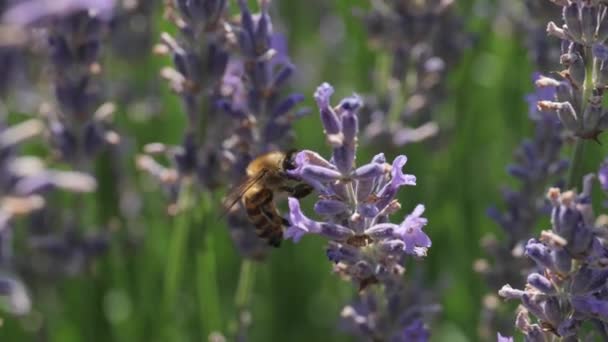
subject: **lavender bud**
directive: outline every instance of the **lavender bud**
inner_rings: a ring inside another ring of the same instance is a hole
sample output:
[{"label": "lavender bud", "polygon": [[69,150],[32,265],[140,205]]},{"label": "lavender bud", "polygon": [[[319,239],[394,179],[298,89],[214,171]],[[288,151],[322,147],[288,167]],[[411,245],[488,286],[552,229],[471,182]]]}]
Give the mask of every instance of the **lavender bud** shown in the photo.
[{"label": "lavender bud", "polygon": [[315,99],[320,112],[322,122],[326,132],[329,135],[335,135],[340,133],[342,129],[340,121],[335,111],[331,108],[329,100],[334,91],[333,87],[327,83],[323,83],[323,84],[319,86],[314,94]]},{"label": "lavender bud", "polygon": [[569,102],[564,102],[562,103],[556,103],[557,111],[558,116],[563,125],[569,130],[573,132],[579,132],[581,127],[577,117],[576,112],[572,106]]},{"label": "lavender bud", "polygon": [[521,290],[514,289],[509,285],[507,284],[502,287],[498,292],[499,296],[503,297],[507,299],[516,299],[521,300],[525,292]]},{"label": "lavender bud", "polygon": [[551,250],[544,245],[540,243],[533,239],[530,239],[526,245],[525,250],[525,254],[531,258],[540,266],[544,268],[552,269],[554,266],[554,262],[552,257]]},{"label": "lavender bud", "polygon": [[338,169],[342,174],[342,175],[346,176],[350,174],[354,164],[355,154],[355,149],[353,145],[344,145],[334,149],[334,153],[333,155],[335,164]]},{"label": "lavender bud", "polygon": [[344,213],[348,210],[348,206],[341,201],[335,200],[320,200],[315,203],[314,208],[315,212],[321,215],[336,215]]},{"label": "lavender bud", "polygon": [[533,273],[528,276],[527,281],[529,284],[533,286],[540,291],[546,294],[554,294],[556,291],[552,284],[550,280],[540,274],[536,273]]},{"label": "lavender bud", "polygon": [[569,67],[568,68],[570,79],[576,86],[580,87],[584,84],[586,75],[586,68],[585,63],[581,55],[577,53],[566,54],[565,64]]},{"label": "lavender bud", "polygon": [[306,178],[318,180],[320,182],[328,182],[337,180],[343,177],[341,173],[331,169],[325,167],[313,165],[307,165],[302,168],[301,175]]}]

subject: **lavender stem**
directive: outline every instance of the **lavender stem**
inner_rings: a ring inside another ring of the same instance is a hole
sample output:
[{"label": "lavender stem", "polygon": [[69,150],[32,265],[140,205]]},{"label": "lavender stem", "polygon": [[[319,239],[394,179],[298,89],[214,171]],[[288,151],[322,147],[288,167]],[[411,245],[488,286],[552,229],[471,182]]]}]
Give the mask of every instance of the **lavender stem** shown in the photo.
[{"label": "lavender stem", "polygon": [[[221,331],[222,327],[221,307],[219,301],[219,292],[217,280],[217,272],[214,239],[213,234],[205,234],[205,245],[203,250],[197,253],[197,258],[198,270],[196,280],[198,284],[201,326],[203,333],[203,339],[212,333]],[[210,212],[206,211],[205,216],[210,217]]]},{"label": "lavender stem", "polygon": [[581,172],[584,153],[585,140],[577,137],[568,173],[568,177],[567,182],[565,189],[571,189],[576,188],[577,184],[577,180],[582,179],[583,172]]},{"label": "lavender stem", "polygon": [[184,182],[183,188],[179,195],[178,204],[179,211],[174,220],[173,230],[171,233],[171,239],[168,253],[169,253],[165,271],[164,287],[165,295],[165,304],[169,312],[173,310],[180,281],[188,236],[194,210],[191,210],[193,205],[193,184],[190,182]]},{"label": "lavender stem", "polygon": [[235,303],[236,311],[233,325],[236,329],[235,334],[237,337],[243,333],[244,325],[248,322],[244,322],[245,318],[243,317],[248,315],[248,309],[250,306],[251,298],[254,290],[256,266],[252,260],[246,258],[242,261],[235,297]]}]

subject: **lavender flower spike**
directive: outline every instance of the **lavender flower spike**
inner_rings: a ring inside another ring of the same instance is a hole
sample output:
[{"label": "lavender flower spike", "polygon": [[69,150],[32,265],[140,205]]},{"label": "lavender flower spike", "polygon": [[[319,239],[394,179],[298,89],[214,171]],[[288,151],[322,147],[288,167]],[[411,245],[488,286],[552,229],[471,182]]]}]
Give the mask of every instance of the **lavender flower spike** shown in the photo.
[{"label": "lavender flower spike", "polygon": [[[376,283],[381,283],[385,292],[381,300],[394,301],[403,296],[404,289],[402,284],[403,264],[407,256],[424,257],[432,241],[422,230],[428,220],[422,216],[425,209],[424,205],[417,205],[411,214],[407,215],[400,225],[391,223],[389,217],[402,207],[395,196],[401,187],[416,184],[416,178],[401,171],[408,159],[404,156],[399,156],[391,163],[387,162],[384,154],[378,154],[368,163],[358,166],[356,162],[358,132],[358,112],[363,104],[358,95],[343,99],[337,106],[331,107],[329,99],[334,89],[325,82],[316,90],[315,95],[328,143],[332,148],[332,156],[328,160],[312,150],[304,150],[298,153],[294,159],[295,169],[288,171],[291,175],[311,185],[319,195],[314,211],[322,218],[313,219],[303,213],[299,201],[295,198],[289,198],[289,225],[283,236],[297,242],[306,235],[315,234],[328,238],[327,258],[334,263],[336,273],[354,282],[361,291]],[[370,324],[365,334],[378,340],[395,341],[427,341],[430,333],[422,319],[424,309],[418,307],[396,312],[378,313],[388,325],[384,326]],[[346,307],[343,318],[350,321],[365,316],[363,307]],[[366,331],[361,324],[353,324]]]},{"label": "lavender flower spike", "polygon": [[[526,244],[526,255],[536,263],[537,269],[527,276],[527,283],[523,290],[517,290],[505,285],[498,294],[506,299],[519,300],[521,304],[516,321],[516,327],[526,335],[526,341],[551,341],[556,335],[561,341],[604,340],[608,339],[608,296],[606,258],[608,250],[601,220],[594,217],[591,202],[591,191],[594,175],[589,175],[584,178],[583,192],[579,194],[572,191],[561,192],[557,187],[550,189],[547,196],[553,207],[551,215],[551,230],[543,231],[538,240],[532,239]],[[590,321],[595,330],[585,337],[589,330],[582,326]]]}]

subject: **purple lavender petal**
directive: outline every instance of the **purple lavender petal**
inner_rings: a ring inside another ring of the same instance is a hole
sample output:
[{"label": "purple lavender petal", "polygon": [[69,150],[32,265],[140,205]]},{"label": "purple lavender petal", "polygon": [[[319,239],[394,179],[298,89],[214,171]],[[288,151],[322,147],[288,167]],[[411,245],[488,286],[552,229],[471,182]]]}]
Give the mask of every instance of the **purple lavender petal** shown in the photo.
[{"label": "purple lavender petal", "polygon": [[373,163],[366,164],[354,170],[351,176],[352,178],[362,180],[360,179],[376,178],[381,176],[385,173],[386,169],[384,164],[375,163],[371,162]]},{"label": "purple lavender petal", "polygon": [[299,202],[297,199],[291,197],[288,199],[289,209],[289,216],[290,226],[285,230],[284,235],[284,239],[292,239],[296,244],[305,234],[314,233],[320,233],[321,229],[318,223],[315,222],[306,217],[301,210]]},{"label": "purple lavender petal", "polygon": [[498,331],[497,336],[497,342],[514,342],[514,341],[513,337],[502,336]]},{"label": "purple lavender petal", "polygon": [[305,178],[310,179],[314,179],[320,182],[331,182],[342,178],[342,175],[338,172],[334,170],[319,166],[313,165],[307,165],[302,168],[300,175]]},{"label": "purple lavender petal", "polygon": [[388,223],[378,224],[371,227],[365,230],[365,234],[369,235],[373,239],[385,239],[393,236],[395,231],[399,229],[399,226],[394,224]]},{"label": "purple lavender petal", "polygon": [[405,252],[409,254],[415,254],[415,247],[429,248],[431,245],[431,239],[421,229],[427,224],[428,220],[421,216],[425,209],[423,205],[418,205],[411,214],[407,216],[398,229],[395,230],[395,235],[401,238],[405,242],[406,246]]},{"label": "purple lavender petal", "polygon": [[322,122],[324,127],[327,134],[332,135],[338,134],[342,131],[341,123],[338,116],[335,112],[331,107],[329,102],[330,98],[334,91],[333,87],[327,83],[324,83],[318,87],[314,94],[315,99],[320,112]]}]

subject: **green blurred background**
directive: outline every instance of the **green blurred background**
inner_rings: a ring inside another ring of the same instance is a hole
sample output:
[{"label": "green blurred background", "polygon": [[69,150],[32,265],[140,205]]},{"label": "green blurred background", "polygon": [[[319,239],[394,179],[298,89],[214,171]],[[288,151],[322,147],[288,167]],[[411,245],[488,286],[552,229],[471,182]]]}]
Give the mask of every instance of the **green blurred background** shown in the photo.
[{"label": "green blurred background", "polygon": [[[497,226],[485,216],[486,208],[493,203],[500,203],[500,186],[514,183],[504,171],[521,139],[533,133],[524,96],[532,90],[531,74],[534,70],[523,42],[492,13],[498,2],[462,0],[456,5],[475,41],[448,78],[449,92],[433,117],[452,126],[446,143],[440,149],[421,143],[387,151],[381,146],[367,146],[361,149],[358,159],[363,160],[383,151],[391,159],[398,154],[407,154],[409,161],[404,170],[417,176],[419,184],[400,193],[404,213],[410,211],[418,202],[426,205],[429,222],[426,231],[434,241],[426,259],[410,265],[410,271],[421,271],[429,288],[435,288],[443,309],[432,329],[434,341],[476,341],[481,299],[488,290],[483,281],[472,269],[474,260],[483,256],[478,242],[485,232],[498,232]],[[183,222],[165,216],[164,197],[134,168],[132,155],[125,157],[125,171],[135,182],[129,185],[142,194],[142,216],[131,223],[140,237],[134,244],[131,237],[118,231],[113,238],[110,252],[95,263],[87,274],[55,282],[48,290],[43,283],[34,286],[34,311],[23,318],[4,315],[0,335],[0,341],[201,341],[213,330],[228,331],[234,328],[234,296],[241,263],[223,222],[217,219],[216,210],[222,194],[205,194],[197,204],[200,213],[193,221]],[[250,341],[348,341],[353,339],[336,328],[340,311],[355,295],[352,284],[340,280],[332,273],[323,248],[324,239],[308,236],[297,245],[287,242],[257,266],[252,303]],[[300,71],[291,88],[306,95],[306,107],[315,108],[311,93],[320,82],[328,81],[338,90],[335,99],[356,92],[371,93],[371,72],[383,51],[370,49],[362,21],[351,13],[353,7],[365,8],[370,4],[365,0],[307,1],[276,1],[272,12],[276,31],[287,33],[290,53]],[[107,54],[106,77],[128,78],[126,86],[161,93],[159,113],[144,121],[133,120],[133,108],[121,107],[117,117],[118,131],[132,139],[134,152],[149,142],[179,143],[185,122],[179,101],[158,78],[158,70],[170,61],[151,55],[135,65],[117,61]],[[97,171],[100,191],[85,197],[91,222],[110,216],[115,209],[112,174],[101,166]],[[327,152],[317,114],[311,115],[297,123],[296,147]],[[322,41],[323,33],[319,28],[322,16],[333,12],[344,26],[344,40],[339,51],[328,51]],[[606,153],[604,146],[592,145],[586,152],[586,171],[593,170]],[[155,34],[174,28],[163,21],[160,6],[156,12]],[[174,277],[177,296],[171,299],[163,287],[167,277]],[[216,270],[218,289],[208,286],[211,267]],[[173,301],[172,310],[165,310],[167,300]],[[210,235],[203,246],[202,231]]]}]

